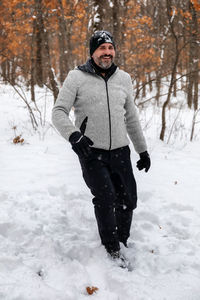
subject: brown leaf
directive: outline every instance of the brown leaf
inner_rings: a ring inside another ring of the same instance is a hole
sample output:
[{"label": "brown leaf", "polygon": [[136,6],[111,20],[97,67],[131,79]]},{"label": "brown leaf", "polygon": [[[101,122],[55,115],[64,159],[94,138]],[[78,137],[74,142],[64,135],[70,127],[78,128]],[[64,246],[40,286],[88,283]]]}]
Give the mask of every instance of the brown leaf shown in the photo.
[{"label": "brown leaf", "polygon": [[13,143],[17,144],[18,143],[20,142],[20,136],[18,136],[13,139]]},{"label": "brown leaf", "polygon": [[89,295],[91,295],[95,292],[99,290],[98,289],[97,287],[92,287],[94,286],[90,287],[88,287],[90,286],[86,287],[86,290]]}]

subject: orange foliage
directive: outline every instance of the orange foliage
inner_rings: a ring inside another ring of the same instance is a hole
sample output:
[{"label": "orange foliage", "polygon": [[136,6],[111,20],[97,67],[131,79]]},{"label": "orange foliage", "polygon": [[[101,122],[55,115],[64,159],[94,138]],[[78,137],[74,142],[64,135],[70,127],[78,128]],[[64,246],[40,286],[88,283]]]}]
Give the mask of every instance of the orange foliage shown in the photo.
[{"label": "orange foliage", "polygon": [[[0,6],[1,30],[5,34],[0,34],[0,43],[4,46],[0,48],[1,52],[3,47],[3,55],[0,56],[0,63],[6,60],[11,60],[15,57],[19,58],[24,56],[24,53],[30,58],[33,30],[33,23],[37,17],[37,13],[35,10],[35,1],[31,0],[23,2],[22,0],[14,0],[10,1],[2,0]],[[85,13],[85,9],[88,5],[86,0],[78,1],[70,0],[72,1],[62,1],[64,13],[64,18],[66,22],[67,32],[70,32],[71,47],[72,55],[77,57],[76,61],[80,61],[82,57],[85,57],[85,50],[82,42],[86,39],[87,29],[87,17]],[[51,53],[55,53],[52,59],[54,69],[57,69],[59,58],[58,40],[59,26],[59,18],[61,15],[61,11],[58,0],[42,0],[42,11],[45,30],[46,30],[51,38],[50,42],[51,44]],[[31,63],[29,58],[26,62]],[[29,70],[30,66],[28,66]]]},{"label": "orange foliage", "polygon": [[197,11],[200,11],[200,5],[199,0],[191,0],[192,3]]},{"label": "orange foliage", "polygon": [[125,59],[127,67],[126,68],[129,72],[137,74],[137,78],[140,80],[144,80],[144,74],[152,71],[156,68],[159,63],[159,59],[156,55],[153,46],[154,42],[154,38],[150,34],[153,27],[151,18],[147,16],[141,16],[140,11],[140,6],[133,0],[128,2],[127,18],[125,23],[126,27],[126,35],[125,42],[123,50],[125,55]]},{"label": "orange foliage", "polygon": [[[88,0],[77,1],[75,0],[61,0],[62,6],[59,0],[42,0],[42,14],[45,31],[48,32],[50,50],[51,62],[56,74],[59,74],[59,63],[60,47],[59,49],[60,20],[64,21],[66,28],[66,44],[70,52],[68,56],[71,64],[79,64],[84,62],[88,56],[88,22],[92,15],[88,15],[91,11]],[[125,18],[120,16],[123,27],[121,48],[124,56],[125,68],[128,72],[137,76],[138,80],[144,80],[144,75],[155,71],[160,65],[160,43],[162,40],[160,36],[155,37],[154,33],[153,20],[148,16],[142,14],[141,10],[140,1],[134,0],[126,1],[126,11]],[[38,18],[35,6],[35,0],[21,1],[23,0],[11,0],[13,1],[2,0],[0,6],[0,16],[1,20],[0,29],[0,64],[5,60],[17,60],[18,65],[27,70],[31,70],[31,55],[33,32],[33,25]],[[179,18],[184,25],[185,32],[191,33],[190,25],[192,18],[191,12],[173,6],[171,12],[176,14],[175,20]],[[200,5],[199,0],[190,0],[197,12],[200,12]],[[179,59],[186,64],[188,59],[187,54]],[[16,72],[20,75],[19,67]],[[200,22],[199,16],[197,21]],[[35,52],[37,50],[33,47]]]}]

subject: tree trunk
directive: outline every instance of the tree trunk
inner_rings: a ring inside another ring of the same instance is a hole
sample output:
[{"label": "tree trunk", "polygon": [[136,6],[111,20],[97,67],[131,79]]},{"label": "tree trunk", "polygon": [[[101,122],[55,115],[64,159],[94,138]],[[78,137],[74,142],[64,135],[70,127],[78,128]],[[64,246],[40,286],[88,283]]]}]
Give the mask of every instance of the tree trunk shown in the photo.
[{"label": "tree trunk", "polygon": [[8,62],[7,59],[5,60],[1,63],[2,75],[2,77],[4,82],[7,83],[7,66]]},{"label": "tree trunk", "polygon": [[35,0],[35,5],[36,17],[34,27],[35,25],[36,45],[36,62],[35,66],[36,70],[36,82],[41,88],[43,85],[43,81],[44,83],[43,76],[43,62],[42,55],[43,41],[43,37],[42,37],[44,30],[43,25],[42,6],[42,0]]},{"label": "tree trunk", "polygon": [[64,11],[63,7],[62,2],[61,0],[56,0],[58,1],[59,13],[58,17],[59,25],[58,42],[59,40],[59,64],[60,76],[60,80],[61,84],[63,83],[66,76],[68,72],[68,57],[69,49],[67,49],[66,41],[67,39],[67,35],[66,22],[64,18]]},{"label": "tree trunk", "polygon": [[[44,74],[46,73],[49,79],[50,85],[50,87],[53,93],[54,98],[54,102],[55,102],[59,91],[57,85],[52,68],[50,54],[49,44],[48,37],[48,33],[44,26],[44,20],[42,4],[42,0],[35,0],[35,6],[37,15],[36,22],[36,43],[37,47],[36,64],[36,74],[37,82],[38,84],[38,80],[43,80],[39,83],[42,84],[47,82],[44,78]],[[38,75],[39,68],[41,68],[42,77],[38,77],[39,73]],[[46,21],[48,24],[48,14],[46,17]],[[42,60],[42,54],[44,55],[45,59]]]},{"label": "tree trunk", "polygon": [[31,50],[31,77],[30,81],[31,89],[31,100],[35,102],[35,91],[34,87],[36,82],[35,79],[35,64],[36,66],[35,61],[34,54],[35,40],[36,24],[35,18],[33,21],[33,31],[32,35]]},{"label": "tree trunk", "polygon": [[194,6],[192,2],[190,0],[189,3],[189,9],[193,18],[190,21],[190,40],[189,59],[188,74],[189,72],[188,78],[188,82],[187,99],[188,107],[191,108],[193,104],[196,111],[198,108],[198,92],[199,74],[198,65],[199,59],[199,55],[198,34],[198,25],[197,14]]},{"label": "tree trunk", "polygon": [[16,68],[15,59],[17,58],[13,58],[12,62],[11,63],[11,67],[10,78],[13,85],[15,85],[16,75]]},{"label": "tree trunk", "polygon": [[93,31],[103,30],[104,29],[103,26],[102,21],[104,12],[103,9],[104,5],[104,1],[100,0],[94,0],[94,8],[95,12],[94,10],[93,26]]},{"label": "tree trunk", "polygon": [[145,98],[146,96],[146,83],[144,80],[142,83],[143,88],[142,89],[142,97]]},{"label": "tree trunk", "polygon": [[156,86],[157,90],[155,98],[157,105],[158,106],[159,106],[159,102],[161,89],[161,77],[160,72],[156,72]]},{"label": "tree trunk", "polygon": [[173,96],[176,97],[177,93],[177,85],[176,76],[176,72],[175,74],[173,88]]},{"label": "tree trunk", "polygon": [[50,51],[49,47],[48,34],[46,30],[44,33],[44,47],[46,54],[47,66],[49,79],[50,81],[51,89],[53,93],[54,98],[54,102],[55,104],[58,94],[59,90],[57,84],[54,74],[51,64]]},{"label": "tree trunk", "polygon": [[120,3],[119,0],[114,0],[113,3],[113,35],[115,43],[117,47],[116,55],[115,58],[115,62],[117,65],[121,65],[121,46],[121,36],[120,38],[121,32],[121,26],[120,21],[121,23]]},{"label": "tree trunk", "polygon": [[170,27],[173,38],[174,36],[175,42],[175,58],[171,75],[170,85],[169,86],[167,98],[163,105],[162,112],[162,125],[160,134],[160,138],[163,142],[164,140],[165,133],[166,127],[166,109],[170,102],[171,98],[172,91],[176,74],[176,71],[179,59],[180,52],[179,49],[179,41],[174,30],[174,25],[173,21],[171,17],[171,2],[170,0],[166,0],[167,6],[167,10]]},{"label": "tree trunk", "polygon": [[152,82],[151,75],[149,72],[148,77],[148,83],[150,92],[154,91],[153,90],[153,87]]}]

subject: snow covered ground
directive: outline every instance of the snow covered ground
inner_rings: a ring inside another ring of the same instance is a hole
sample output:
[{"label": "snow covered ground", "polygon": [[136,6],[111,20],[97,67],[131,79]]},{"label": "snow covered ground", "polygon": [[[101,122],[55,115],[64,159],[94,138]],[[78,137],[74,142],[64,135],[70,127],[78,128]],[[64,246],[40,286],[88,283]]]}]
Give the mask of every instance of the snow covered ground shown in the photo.
[{"label": "snow covered ground", "polygon": [[[200,141],[189,143],[184,142],[184,146],[177,143],[169,145],[160,142],[152,132],[151,126],[147,127],[146,134],[152,161],[152,167],[148,173],[140,172],[134,167],[138,157],[132,148],[132,160],[134,172],[138,185],[138,207],[135,211],[128,250],[122,247],[122,250],[134,266],[134,272],[129,272],[117,267],[107,257],[104,249],[100,244],[89,191],[83,181],[78,160],[68,144],[50,127],[42,140],[37,133],[33,134],[25,106],[8,86],[1,86],[0,99],[0,300],[80,300],[89,298],[103,300],[200,300],[200,294],[200,150]],[[13,144],[14,133],[13,126],[17,126],[15,134],[21,134],[25,144]],[[86,286],[94,286],[98,288],[97,292],[90,297],[86,292]],[[46,121],[50,121],[52,102],[48,100]]]}]

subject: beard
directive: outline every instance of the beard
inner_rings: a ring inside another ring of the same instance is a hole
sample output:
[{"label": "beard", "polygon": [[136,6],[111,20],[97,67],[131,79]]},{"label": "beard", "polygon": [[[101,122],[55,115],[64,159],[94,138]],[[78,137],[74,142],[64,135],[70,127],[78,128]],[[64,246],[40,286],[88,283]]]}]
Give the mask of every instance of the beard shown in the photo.
[{"label": "beard", "polygon": [[[98,63],[101,68],[106,70],[106,69],[110,68],[113,62],[113,56],[111,55],[102,55],[104,56],[100,56],[98,59]],[[104,58],[110,58],[109,60],[105,60]]]}]

